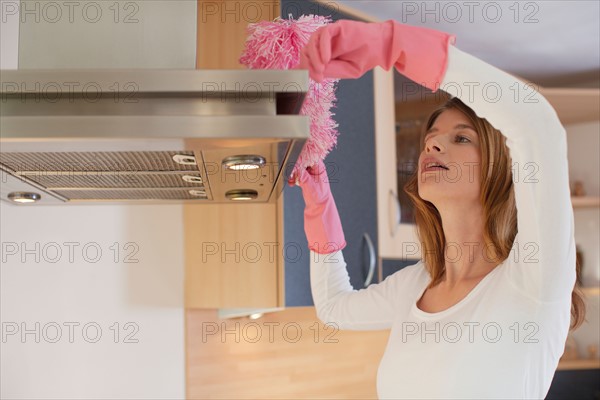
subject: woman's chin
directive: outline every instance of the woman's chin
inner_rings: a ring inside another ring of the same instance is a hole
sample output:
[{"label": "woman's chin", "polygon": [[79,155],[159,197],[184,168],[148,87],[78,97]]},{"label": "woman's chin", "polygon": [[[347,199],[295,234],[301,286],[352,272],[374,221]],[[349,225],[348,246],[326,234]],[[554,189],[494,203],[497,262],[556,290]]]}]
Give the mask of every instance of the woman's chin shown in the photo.
[{"label": "woman's chin", "polygon": [[422,199],[429,202],[433,202],[431,198],[432,197],[430,191],[428,190],[424,190],[420,189],[419,188],[418,193],[421,198]]},{"label": "woman's chin", "polygon": [[431,183],[420,183],[418,189],[419,196],[423,199],[431,202],[434,199],[440,196],[441,188],[436,187],[437,183]]}]

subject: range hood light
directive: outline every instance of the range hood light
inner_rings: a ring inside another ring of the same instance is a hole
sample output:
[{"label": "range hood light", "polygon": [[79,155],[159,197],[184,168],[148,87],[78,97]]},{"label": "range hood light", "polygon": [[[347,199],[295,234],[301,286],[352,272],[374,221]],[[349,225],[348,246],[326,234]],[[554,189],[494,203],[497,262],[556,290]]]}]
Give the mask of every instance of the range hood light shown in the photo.
[{"label": "range hood light", "polygon": [[8,194],[8,199],[12,200],[13,202],[20,203],[33,203],[41,199],[41,195],[31,192],[12,192]]},{"label": "range hood light", "polygon": [[182,165],[197,165],[196,160],[194,156],[176,154],[172,157],[175,162]]},{"label": "range hood light", "polygon": [[232,200],[252,200],[257,198],[258,194],[255,190],[251,190],[247,189],[249,190],[231,190],[227,192],[225,196],[229,199]]},{"label": "range hood light", "polygon": [[182,178],[185,182],[202,184],[202,178],[199,176],[184,175]]},{"label": "range hood light", "polygon": [[266,163],[265,158],[257,155],[237,155],[223,159],[222,164],[226,169],[238,170],[255,169],[263,167]]}]

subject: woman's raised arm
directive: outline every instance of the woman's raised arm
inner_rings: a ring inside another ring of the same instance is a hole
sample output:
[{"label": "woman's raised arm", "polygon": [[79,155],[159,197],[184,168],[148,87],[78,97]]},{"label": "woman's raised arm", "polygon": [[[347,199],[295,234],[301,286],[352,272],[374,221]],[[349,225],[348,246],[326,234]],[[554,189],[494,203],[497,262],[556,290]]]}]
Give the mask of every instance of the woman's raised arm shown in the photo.
[{"label": "woman's raised arm", "polygon": [[517,261],[516,268],[510,269],[511,280],[526,294],[541,301],[550,301],[570,297],[576,279],[575,260],[574,222],[569,185],[566,133],[555,111],[546,99],[530,85],[491,65],[450,45],[448,53],[448,65],[440,87],[472,108],[479,117],[484,118],[505,136],[512,160],[513,180],[517,210],[518,234],[510,257]]}]

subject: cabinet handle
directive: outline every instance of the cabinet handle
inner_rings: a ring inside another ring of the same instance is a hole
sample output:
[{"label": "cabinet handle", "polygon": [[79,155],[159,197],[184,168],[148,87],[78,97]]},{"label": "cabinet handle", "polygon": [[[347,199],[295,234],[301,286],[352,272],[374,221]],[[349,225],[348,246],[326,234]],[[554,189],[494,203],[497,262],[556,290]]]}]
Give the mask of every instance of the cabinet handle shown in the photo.
[{"label": "cabinet handle", "polygon": [[363,237],[366,241],[369,252],[369,269],[366,280],[365,279],[364,286],[365,288],[370,285],[371,281],[372,281],[375,269],[376,262],[375,249],[372,241],[369,235],[365,231]]},{"label": "cabinet handle", "polygon": [[[388,219],[390,226],[390,231],[391,237],[394,237],[396,233],[401,222],[401,210],[399,200],[397,196],[394,191],[390,189],[389,193],[388,204],[388,210],[390,211],[388,215],[393,217]],[[389,210],[392,208],[393,206],[393,210]]]}]

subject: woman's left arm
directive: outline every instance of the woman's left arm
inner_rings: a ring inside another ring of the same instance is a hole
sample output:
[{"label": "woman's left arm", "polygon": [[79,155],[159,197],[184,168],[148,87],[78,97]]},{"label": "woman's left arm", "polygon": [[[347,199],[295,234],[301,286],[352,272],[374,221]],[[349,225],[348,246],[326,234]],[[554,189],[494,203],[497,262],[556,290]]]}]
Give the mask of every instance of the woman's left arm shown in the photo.
[{"label": "woman's left arm", "polygon": [[518,233],[510,257],[517,260],[516,267],[510,270],[511,280],[525,293],[541,301],[552,301],[570,296],[576,279],[575,260],[574,222],[569,185],[566,132],[553,108],[547,100],[530,85],[449,44],[447,68],[440,88],[459,98],[474,110],[479,117],[486,119],[505,136],[512,161],[513,179],[517,211]]}]

